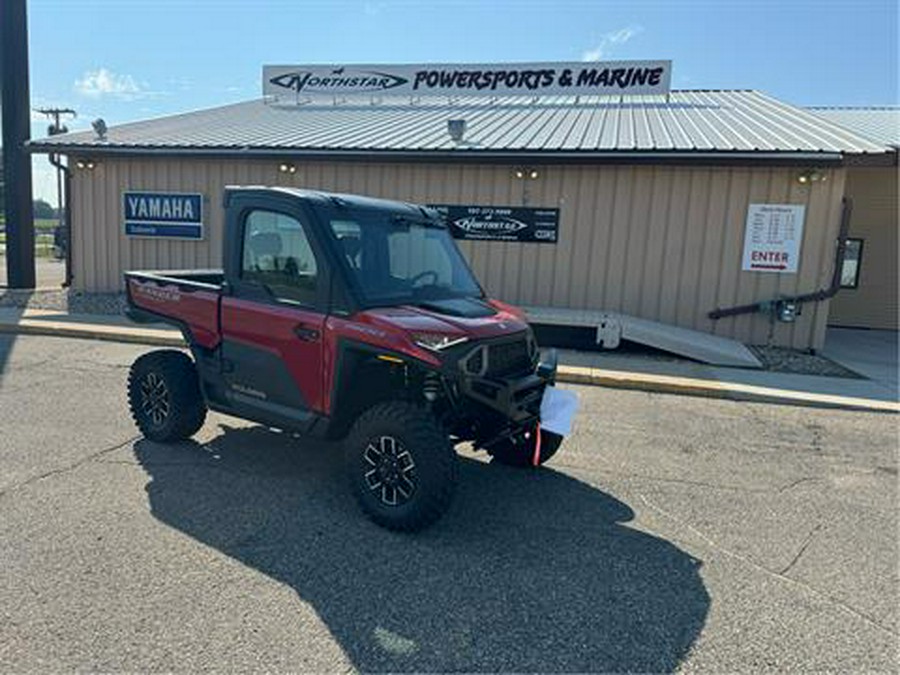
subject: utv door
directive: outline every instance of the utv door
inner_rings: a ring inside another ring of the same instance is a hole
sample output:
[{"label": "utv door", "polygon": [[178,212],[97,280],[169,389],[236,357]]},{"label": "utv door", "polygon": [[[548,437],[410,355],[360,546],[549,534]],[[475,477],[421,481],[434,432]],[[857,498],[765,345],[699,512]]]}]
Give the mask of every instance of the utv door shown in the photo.
[{"label": "utv door", "polygon": [[249,418],[283,427],[305,429],[323,410],[323,333],[326,316],[328,283],[325,259],[315,239],[311,221],[295,202],[272,199],[272,204],[247,206],[236,210],[237,223],[229,223],[230,260],[225,263],[231,268],[230,287],[222,298],[222,366],[227,395],[233,407]]}]

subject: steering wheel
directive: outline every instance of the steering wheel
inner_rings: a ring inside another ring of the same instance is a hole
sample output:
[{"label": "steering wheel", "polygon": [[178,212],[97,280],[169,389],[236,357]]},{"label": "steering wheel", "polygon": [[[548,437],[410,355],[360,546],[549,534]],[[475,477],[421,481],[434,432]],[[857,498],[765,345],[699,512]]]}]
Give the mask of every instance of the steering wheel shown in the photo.
[{"label": "steering wheel", "polygon": [[439,276],[437,272],[433,270],[426,270],[413,276],[409,281],[410,285],[414,286],[420,281],[426,277],[431,276],[433,279],[432,285],[437,285],[438,280]]}]

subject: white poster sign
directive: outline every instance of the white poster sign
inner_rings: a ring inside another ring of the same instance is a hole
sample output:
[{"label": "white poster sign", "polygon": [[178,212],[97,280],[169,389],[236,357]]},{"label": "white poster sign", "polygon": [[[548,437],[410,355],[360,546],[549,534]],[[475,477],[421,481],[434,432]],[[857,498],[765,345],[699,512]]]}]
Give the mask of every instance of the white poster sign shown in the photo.
[{"label": "white poster sign", "polygon": [[287,99],[323,95],[475,96],[598,95],[668,94],[671,77],[671,60],[654,61],[561,62],[495,64],[311,65],[267,65],[263,67],[263,95]]},{"label": "white poster sign", "polygon": [[788,273],[797,273],[804,222],[805,206],[793,204],[751,204],[748,209],[745,234],[742,270],[749,271]]}]

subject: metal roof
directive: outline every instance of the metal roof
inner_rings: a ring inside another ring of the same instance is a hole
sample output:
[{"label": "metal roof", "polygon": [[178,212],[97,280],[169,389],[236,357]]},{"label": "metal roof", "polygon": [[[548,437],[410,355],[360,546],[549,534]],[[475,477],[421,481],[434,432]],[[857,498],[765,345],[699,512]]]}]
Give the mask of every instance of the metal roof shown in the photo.
[{"label": "metal roof", "polygon": [[[232,153],[266,154],[293,153],[343,154],[358,152],[420,156],[553,155],[591,156],[711,154],[789,155],[885,152],[883,146],[806,111],[756,91],[734,91],[673,91],[669,96],[500,98],[494,99],[474,98],[401,100],[385,98],[351,102],[311,102],[287,105],[258,100],[111,127],[105,140],[99,141],[93,132],[71,133],[30,142],[31,151],[101,152]],[[447,132],[448,119],[466,119],[467,127],[462,142],[454,142]]]},{"label": "metal roof", "polygon": [[842,126],[879,144],[893,148],[900,148],[900,107],[894,106],[884,106],[880,107],[812,107],[808,108],[820,117]]}]

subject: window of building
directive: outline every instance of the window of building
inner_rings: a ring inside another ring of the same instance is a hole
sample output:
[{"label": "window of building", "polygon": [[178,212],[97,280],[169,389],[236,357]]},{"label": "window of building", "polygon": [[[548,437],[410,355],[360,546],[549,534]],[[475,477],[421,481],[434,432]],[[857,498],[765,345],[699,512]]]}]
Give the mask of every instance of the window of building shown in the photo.
[{"label": "window of building", "polygon": [[317,263],[302,224],[291,216],[275,212],[256,210],[249,213],[245,220],[241,279],[265,286],[278,299],[308,305],[315,304],[317,287]]},{"label": "window of building", "polygon": [[845,241],[845,250],[840,282],[842,288],[857,288],[858,286],[863,244],[863,240],[858,238],[850,238]]}]

